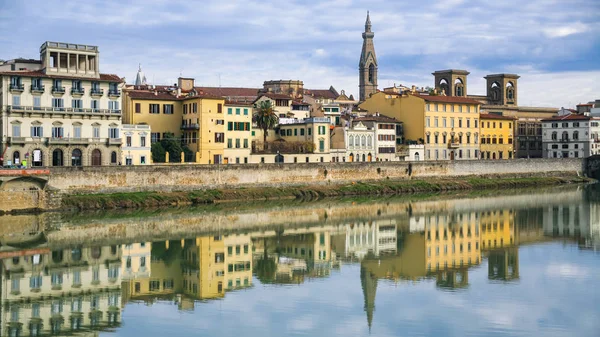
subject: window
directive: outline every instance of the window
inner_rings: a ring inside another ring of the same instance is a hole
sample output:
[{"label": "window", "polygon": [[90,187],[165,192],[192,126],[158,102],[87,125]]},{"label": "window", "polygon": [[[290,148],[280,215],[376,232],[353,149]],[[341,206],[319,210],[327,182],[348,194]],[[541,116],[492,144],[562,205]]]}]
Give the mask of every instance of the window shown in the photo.
[{"label": "window", "polygon": [[[64,106],[64,100],[61,98],[53,98],[52,101],[52,107],[59,110],[63,108]],[[14,95],[13,98],[15,97]]]},{"label": "window", "polygon": [[227,108],[227,111],[228,115],[232,115],[233,109],[234,108]]},{"label": "window", "polygon": [[52,127],[52,137],[55,138],[63,138],[64,134],[64,131],[62,126],[56,126]]},{"label": "window", "polygon": [[248,146],[248,139],[243,139],[243,146],[244,148],[248,148],[249,144]]},{"label": "window", "polygon": [[215,133],[215,143],[224,143],[224,133]]},{"label": "window", "polygon": [[141,104],[139,103],[135,103],[135,112],[137,113],[141,113]]},{"label": "window", "polygon": [[132,138],[131,136],[127,136],[126,139],[126,145],[127,147],[131,147],[132,145]]},{"label": "window", "polygon": [[160,281],[158,280],[151,280],[149,283],[149,290],[152,291],[156,291],[160,290]]},{"label": "window", "polygon": [[12,98],[12,104],[14,107],[18,107],[21,105],[20,101],[21,103],[20,97],[21,99],[20,95],[13,95]]},{"label": "window", "polygon": [[159,114],[160,112],[160,105],[158,104],[149,104],[149,113],[152,114]]},{"label": "window", "polygon": [[117,101],[110,100],[108,103],[109,110],[111,110],[115,111],[119,110],[119,102]]},{"label": "window", "polygon": [[80,109],[83,108],[83,101],[80,99],[73,99],[72,102],[72,108],[76,109]]},{"label": "window", "polygon": [[151,133],[151,141],[152,145],[153,143],[160,142],[161,136],[160,138],[160,133],[156,132],[152,132],[154,133]]},{"label": "window", "polygon": [[248,109],[246,108],[243,109],[243,114],[246,115],[248,115]]},{"label": "window", "polygon": [[240,115],[241,111],[241,109],[240,108],[236,108],[235,113],[236,111],[236,115]]},{"label": "window", "polygon": [[222,105],[220,102],[217,106],[217,113],[222,113]]},{"label": "window", "polygon": [[227,141],[227,148],[231,148],[233,147],[232,143],[232,139],[230,138],[228,138]]},{"label": "window", "polygon": [[174,106],[173,104],[164,104],[163,107],[163,114],[173,114]]},{"label": "window", "polygon": [[100,107],[99,101],[97,100],[92,100],[91,103],[91,108],[95,110],[99,109]]},{"label": "window", "polygon": [[235,146],[236,148],[240,148],[241,146],[241,142],[239,138],[235,140]]},{"label": "window", "polygon": [[140,136],[140,146],[142,147],[146,147],[146,136]]},{"label": "window", "polygon": [[115,127],[111,127],[110,129],[109,127],[109,138],[114,139],[120,138],[119,137],[119,129]]},{"label": "window", "polygon": [[31,137],[43,137],[43,127],[41,126],[32,126],[31,129]]}]

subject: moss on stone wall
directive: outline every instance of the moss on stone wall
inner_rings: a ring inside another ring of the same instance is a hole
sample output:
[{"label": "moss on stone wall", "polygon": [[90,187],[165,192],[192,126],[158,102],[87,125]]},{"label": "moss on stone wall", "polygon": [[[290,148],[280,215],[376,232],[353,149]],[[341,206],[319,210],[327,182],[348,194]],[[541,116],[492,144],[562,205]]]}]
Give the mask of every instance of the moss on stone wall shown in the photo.
[{"label": "moss on stone wall", "polygon": [[285,187],[261,187],[199,190],[195,191],[167,192],[142,192],[126,193],[65,195],[62,200],[64,209],[92,210],[98,209],[137,208],[168,206],[174,206],[257,200],[300,199],[307,199],[311,200],[330,197],[359,196],[396,195],[410,193],[434,192],[460,190],[473,190],[515,188],[556,185],[588,182],[591,180],[575,175],[561,175],[549,177],[473,177],[419,180],[392,180],[388,179],[372,182],[354,182],[346,184],[312,185],[305,185]]}]

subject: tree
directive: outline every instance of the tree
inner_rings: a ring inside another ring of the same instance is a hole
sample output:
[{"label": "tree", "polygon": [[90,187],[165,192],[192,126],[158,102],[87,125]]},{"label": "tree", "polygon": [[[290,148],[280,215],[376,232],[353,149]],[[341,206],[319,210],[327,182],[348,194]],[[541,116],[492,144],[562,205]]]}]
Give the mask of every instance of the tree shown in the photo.
[{"label": "tree", "polygon": [[253,122],[256,123],[257,127],[263,130],[263,144],[266,144],[266,141],[269,129],[273,129],[278,123],[279,119],[277,115],[276,115],[272,106],[271,101],[261,101],[253,117]]},{"label": "tree", "polygon": [[153,143],[151,147],[152,159],[154,163],[160,163],[165,162],[165,156],[166,152],[161,143],[159,142],[155,142],[157,143]]},{"label": "tree", "polygon": [[175,163],[179,163],[181,160],[181,153],[183,149],[179,140],[175,138],[174,134],[168,132],[160,142],[165,151],[169,153],[169,162]]}]

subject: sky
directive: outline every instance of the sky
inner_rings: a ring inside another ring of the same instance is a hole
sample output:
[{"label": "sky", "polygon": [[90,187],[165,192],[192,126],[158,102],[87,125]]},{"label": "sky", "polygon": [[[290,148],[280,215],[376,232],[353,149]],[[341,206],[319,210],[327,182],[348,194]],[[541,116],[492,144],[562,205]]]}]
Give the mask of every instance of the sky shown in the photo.
[{"label": "sky", "polygon": [[332,85],[338,90],[358,96],[358,68],[366,11],[370,10],[379,69],[379,89],[399,84],[409,86],[433,86],[433,71],[452,68],[469,70],[467,94],[485,94],[485,74],[514,73],[521,75],[518,85],[519,105],[569,107],[600,98],[600,18],[600,0],[513,0],[491,1],[460,0],[418,1],[390,0],[333,0],[327,1],[223,0],[139,0],[121,1],[99,0],[76,1],[64,0],[0,1],[0,55],[0,59],[39,58],[39,46],[45,41],[68,42],[100,46],[100,72],[118,74],[132,84],[140,63],[149,81],[155,84],[173,84],[180,75],[195,78],[198,86],[261,87],[264,80],[288,79],[303,80],[306,89],[325,89]]}]

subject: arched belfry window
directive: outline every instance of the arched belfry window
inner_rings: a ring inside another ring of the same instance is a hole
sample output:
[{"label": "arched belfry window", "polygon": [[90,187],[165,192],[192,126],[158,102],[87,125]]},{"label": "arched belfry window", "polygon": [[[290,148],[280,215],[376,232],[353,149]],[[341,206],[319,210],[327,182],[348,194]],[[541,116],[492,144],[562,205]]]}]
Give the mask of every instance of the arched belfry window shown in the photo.
[{"label": "arched belfry window", "polygon": [[500,93],[501,93],[499,84],[496,82],[494,82],[491,86],[491,96],[492,100],[499,100],[500,98]]},{"label": "arched belfry window", "polygon": [[459,78],[458,77],[455,81],[454,85],[455,89],[455,95],[460,97],[465,96],[464,84],[462,80]]},{"label": "arched belfry window", "polygon": [[370,83],[374,83],[375,71],[375,67],[373,63],[372,62],[369,66],[368,71],[368,80]]},{"label": "arched belfry window", "polygon": [[508,101],[514,101],[514,98],[515,90],[513,85],[512,82],[508,82],[506,88],[506,96]]},{"label": "arched belfry window", "polygon": [[448,81],[444,78],[445,79],[441,79],[439,83],[440,95],[443,91],[446,95],[448,95],[450,94],[449,90],[449,86]]}]

